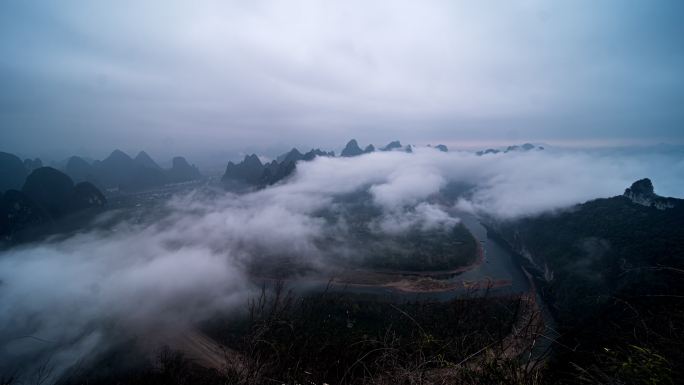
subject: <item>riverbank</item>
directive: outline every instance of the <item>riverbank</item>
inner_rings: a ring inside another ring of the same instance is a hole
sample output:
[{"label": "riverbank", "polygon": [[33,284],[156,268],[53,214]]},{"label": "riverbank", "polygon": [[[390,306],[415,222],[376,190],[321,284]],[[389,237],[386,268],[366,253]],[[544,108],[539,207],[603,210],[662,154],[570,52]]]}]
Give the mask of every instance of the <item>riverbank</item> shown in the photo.
[{"label": "riverbank", "polygon": [[484,261],[484,251],[482,245],[478,242],[475,261],[469,265],[446,271],[405,271],[369,270],[357,269],[345,271],[339,275],[330,279],[331,284],[354,288],[371,288],[376,287],[394,290],[406,293],[441,293],[462,290],[475,290],[499,287],[510,285],[510,280],[494,279],[487,277],[480,280],[457,280],[451,279],[457,275],[479,267]]},{"label": "riverbank", "polygon": [[297,286],[320,286],[325,285],[329,288],[371,289],[375,288],[391,290],[406,293],[444,293],[462,290],[474,290],[503,287],[510,285],[510,280],[482,277],[482,279],[455,280],[454,277],[465,272],[478,268],[485,262],[483,246],[478,242],[476,250],[476,256],[473,262],[465,266],[449,270],[421,271],[401,270],[395,271],[391,270],[363,269],[359,268],[351,269],[341,269],[327,274],[300,276],[293,278],[276,278],[259,276],[251,277],[254,282],[265,282],[282,281],[287,284],[293,284]]}]

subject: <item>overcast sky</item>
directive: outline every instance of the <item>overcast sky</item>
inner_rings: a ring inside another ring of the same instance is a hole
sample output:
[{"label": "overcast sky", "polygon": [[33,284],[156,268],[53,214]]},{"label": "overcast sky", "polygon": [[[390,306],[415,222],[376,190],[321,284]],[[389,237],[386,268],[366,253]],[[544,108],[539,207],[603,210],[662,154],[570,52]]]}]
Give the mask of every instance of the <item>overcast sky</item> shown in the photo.
[{"label": "overcast sky", "polygon": [[451,145],[506,144],[527,141],[554,143],[608,144],[684,142],[684,2],[677,0],[538,1],[534,0],[468,1],[107,1],[46,1],[4,0],[0,6],[0,150],[30,155],[72,153],[101,157],[116,147],[131,152],[144,149],[155,155],[273,151],[293,146],[337,149],[353,136],[363,143],[383,144],[393,139],[419,144],[443,142]]}]

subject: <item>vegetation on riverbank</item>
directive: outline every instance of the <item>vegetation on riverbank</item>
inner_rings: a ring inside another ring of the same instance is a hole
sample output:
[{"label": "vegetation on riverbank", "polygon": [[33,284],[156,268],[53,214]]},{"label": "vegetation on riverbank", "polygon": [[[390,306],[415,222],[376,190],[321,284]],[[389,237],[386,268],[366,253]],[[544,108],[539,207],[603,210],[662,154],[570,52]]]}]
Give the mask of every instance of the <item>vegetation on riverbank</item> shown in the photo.
[{"label": "vegetation on riverbank", "polygon": [[115,375],[100,377],[93,373],[88,377],[73,377],[64,383],[184,384],[188,383],[227,384],[381,384],[496,383],[535,384],[540,378],[539,361],[528,360],[527,350],[542,328],[530,315],[536,311],[533,303],[520,296],[494,297],[474,295],[445,302],[426,301],[397,303],[362,295],[339,292],[330,292],[307,296],[297,296],[277,285],[273,290],[265,290],[249,303],[248,314],[239,318],[215,320],[204,327],[209,335],[225,347],[226,358],[224,367],[207,369],[197,365],[198,361],[180,351],[162,350],[144,366]]}]

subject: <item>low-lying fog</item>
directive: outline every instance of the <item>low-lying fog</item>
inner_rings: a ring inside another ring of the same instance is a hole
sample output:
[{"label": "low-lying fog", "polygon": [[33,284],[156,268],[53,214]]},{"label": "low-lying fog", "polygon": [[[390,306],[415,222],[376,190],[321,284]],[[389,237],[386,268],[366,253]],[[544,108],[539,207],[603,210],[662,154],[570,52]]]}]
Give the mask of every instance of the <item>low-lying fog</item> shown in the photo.
[{"label": "low-lying fog", "polygon": [[[323,209],[344,210],[335,196],[365,190],[383,214],[373,227],[374,231],[398,234],[415,225],[425,228],[454,225],[459,219],[452,217],[450,207],[505,220],[560,209],[594,198],[618,195],[636,179],[651,177],[659,195],[681,197],[684,186],[684,156],[678,154],[607,155],[599,152],[537,151],[479,156],[462,152],[443,153],[429,148],[416,148],[413,154],[398,152],[379,152],[352,158],[321,158],[298,164],[296,173],[283,184],[240,196],[215,190],[194,192],[168,200],[165,213],[155,213],[142,221],[123,221],[112,227],[100,227],[57,241],[19,246],[0,253],[0,374],[12,369],[31,370],[49,360],[56,376],[73,364],[107,348],[120,339],[165,330],[181,330],[220,312],[240,310],[253,289],[246,271],[253,258],[271,258],[274,265],[284,255],[306,259],[314,269],[334,263],[315,241],[333,231],[345,234],[342,223],[334,229],[316,214]],[[468,187],[467,193],[455,199],[446,191],[454,186]]]}]

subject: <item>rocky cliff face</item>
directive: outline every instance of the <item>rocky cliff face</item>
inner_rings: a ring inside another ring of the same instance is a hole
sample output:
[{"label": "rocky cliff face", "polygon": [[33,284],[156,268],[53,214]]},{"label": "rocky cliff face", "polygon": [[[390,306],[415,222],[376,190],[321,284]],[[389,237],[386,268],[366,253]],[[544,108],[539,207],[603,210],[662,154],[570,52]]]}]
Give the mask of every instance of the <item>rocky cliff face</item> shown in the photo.
[{"label": "rocky cliff face", "polygon": [[655,194],[653,185],[650,179],[644,178],[633,183],[630,187],[626,189],[623,195],[628,198],[634,203],[649,207],[654,207],[660,210],[670,209],[674,207],[676,200],[659,196],[660,195]]}]

